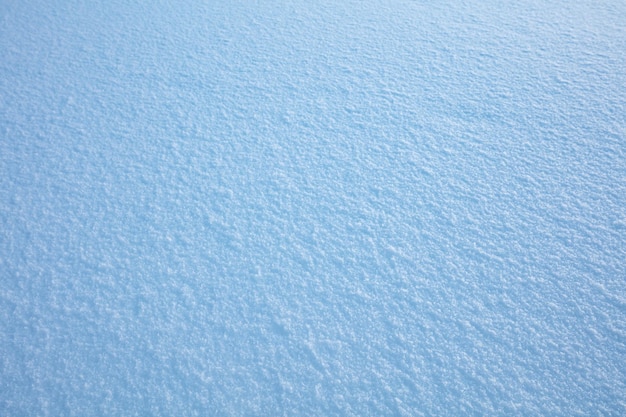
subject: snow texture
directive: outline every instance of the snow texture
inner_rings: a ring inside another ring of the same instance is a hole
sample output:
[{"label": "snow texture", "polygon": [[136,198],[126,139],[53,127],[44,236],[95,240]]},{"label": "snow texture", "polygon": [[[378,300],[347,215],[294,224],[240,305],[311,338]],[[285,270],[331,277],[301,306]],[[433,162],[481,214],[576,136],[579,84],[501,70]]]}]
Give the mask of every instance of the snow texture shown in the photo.
[{"label": "snow texture", "polygon": [[148,1],[9,0],[0,2],[0,416],[316,416],[523,415],[626,415],[626,3],[620,0],[540,1],[280,0]]}]

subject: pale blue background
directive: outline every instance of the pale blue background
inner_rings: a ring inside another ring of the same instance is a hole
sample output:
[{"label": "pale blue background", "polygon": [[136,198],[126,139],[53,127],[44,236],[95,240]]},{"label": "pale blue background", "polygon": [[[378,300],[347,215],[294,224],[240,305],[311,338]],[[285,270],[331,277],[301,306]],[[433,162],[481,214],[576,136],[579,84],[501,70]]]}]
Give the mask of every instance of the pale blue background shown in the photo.
[{"label": "pale blue background", "polygon": [[0,0],[0,416],[189,416],[626,415],[626,3],[617,0],[427,1],[390,0],[336,1],[22,1]]}]

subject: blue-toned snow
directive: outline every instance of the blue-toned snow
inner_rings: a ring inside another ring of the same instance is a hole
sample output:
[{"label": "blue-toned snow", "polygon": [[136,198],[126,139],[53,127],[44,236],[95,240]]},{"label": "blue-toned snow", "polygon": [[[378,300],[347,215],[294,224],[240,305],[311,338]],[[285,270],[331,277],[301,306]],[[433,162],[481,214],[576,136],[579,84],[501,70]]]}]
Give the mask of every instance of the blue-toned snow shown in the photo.
[{"label": "blue-toned snow", "polygon": [[626,3],[620,0],[424,1],[395,0],[331,1],[1,1],[0,5],[0,416],[318,416],[521,415],[626,415]]}]

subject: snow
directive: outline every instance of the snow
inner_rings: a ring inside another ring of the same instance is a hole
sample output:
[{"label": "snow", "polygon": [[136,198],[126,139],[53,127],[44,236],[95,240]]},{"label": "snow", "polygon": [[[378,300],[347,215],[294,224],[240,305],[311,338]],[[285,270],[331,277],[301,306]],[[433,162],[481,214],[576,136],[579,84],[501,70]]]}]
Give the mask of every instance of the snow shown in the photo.
[{"label": "snow", "polygon": [[302,416],[429,415],[625,415],[626,411],[626,4],[616,0],[565,2],[436,1],[263,1],[97,2],[28,0],[0,4],[0,416],[128,416],[137,415]]}]

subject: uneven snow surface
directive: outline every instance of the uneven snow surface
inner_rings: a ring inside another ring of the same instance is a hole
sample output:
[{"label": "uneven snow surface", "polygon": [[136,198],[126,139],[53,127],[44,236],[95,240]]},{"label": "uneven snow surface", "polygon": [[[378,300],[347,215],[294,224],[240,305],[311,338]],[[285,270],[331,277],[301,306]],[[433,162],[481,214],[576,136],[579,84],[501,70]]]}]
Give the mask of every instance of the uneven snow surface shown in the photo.
[{"label": "uneven snow surface", "polygon": [[420,0],[144,1],[0,0],[0,416],[408,416],[431,415],[626,415],[626,3],[619,0],[424,1]]}]

